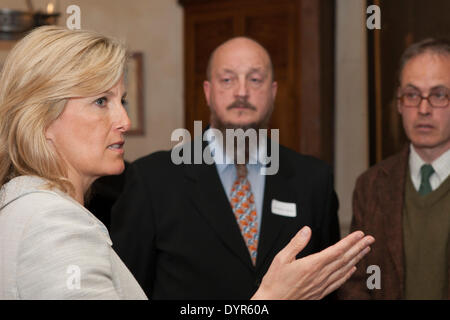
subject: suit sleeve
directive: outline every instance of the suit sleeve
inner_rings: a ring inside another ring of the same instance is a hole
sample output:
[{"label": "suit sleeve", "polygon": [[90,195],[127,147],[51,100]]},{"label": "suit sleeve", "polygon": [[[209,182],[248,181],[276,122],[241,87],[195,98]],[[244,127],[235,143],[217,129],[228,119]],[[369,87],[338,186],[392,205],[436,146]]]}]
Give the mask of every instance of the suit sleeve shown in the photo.
[{"label": "suit sleeve", "polygon": [[333,175],[330,168],[327,175],[327,191],[325,213],[324,219],[320,227],[322,231],[321,244],[321,249],[324,249],[334,244],[340,240],[340,230],[338,216],[338,212],[339,204],[338,199],[336,193],[334,189],[334,182]]},{"label": "suit sleeve", "polygon": [[112,208],[111,225],[111,236],[113,243],[113,247],[116,252],[130,270],[145,292],[150,298],[153,285],[155,253],[154,243],[155,233],[155,223],[151,208],[151,193],[149,188],[143,175],[145,170],[140,169],[139,164],[135,162],[126,169],[125,185],[122,193]]},{"label": "suit sleeve", "polygon": [[[363,258],[357,265],[357,269],[350,279],[338,290],[338,299],[370,299],[370,295],[366,285],[367,276],[366,272],[367,266],[366,259]],[[366,202],[364,194],[364,188],[366,185],[361,176],[357,181],[353,195],[353,213],[350,231],[350,233],[359,230],[363,231],[366,229],[364,223],[364,210]]]},{"label": "suit sleeve", "polygon": [[[338,216],[338,212],[339,204],[337,195],[334,189],[334,181],[332,171],[330,167],[327,174],[326,186],[327,184],[326,193],[326,203],[325,210],[323,220],[320,226],[321,234],[321,246],[320,251],[334,244],[340,240],[340,230]],[[331,292],[328,296],[323,299],[328,301],[337,299],[336,292]]]},{"label": "suit sleeve", "polygon": [[[100,231],[95,223],[89,220],[85,212],[79,212],[73,205],[49,198],[48,208],[39,211],[27,222],[20,244],[17,260],[17,281],[18,293],[21,299],[67,300],[78,299],[103,299],[114,300],[120,298],[118,290],[114,284],[112,271],[111,252],[109,237]],[[26,199],[31,202],[34,199]]]}]

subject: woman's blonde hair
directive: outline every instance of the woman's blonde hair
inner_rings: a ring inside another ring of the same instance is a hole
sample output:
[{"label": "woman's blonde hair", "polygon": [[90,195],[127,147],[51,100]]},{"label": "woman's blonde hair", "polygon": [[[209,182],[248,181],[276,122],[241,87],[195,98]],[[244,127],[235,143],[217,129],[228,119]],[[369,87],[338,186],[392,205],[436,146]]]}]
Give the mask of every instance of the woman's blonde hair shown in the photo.
[{"label": "woman's blonde hair", "polygon": [[67,99],[77,97],[89,97],[106,91],[115,85],[123,75],[126,62],[126,48],[120,42],[91,31],[81,30],[71,30],[54,26],[46,26],[35,29],[18,43],[9,54],[0,75],[0,186],[19,175],[34,175],[47,179],[53,185],[65,192],[73,193],[73,186],[68,182],[66,165],[47,141],[45,135],[46,128],[63,112]]}]

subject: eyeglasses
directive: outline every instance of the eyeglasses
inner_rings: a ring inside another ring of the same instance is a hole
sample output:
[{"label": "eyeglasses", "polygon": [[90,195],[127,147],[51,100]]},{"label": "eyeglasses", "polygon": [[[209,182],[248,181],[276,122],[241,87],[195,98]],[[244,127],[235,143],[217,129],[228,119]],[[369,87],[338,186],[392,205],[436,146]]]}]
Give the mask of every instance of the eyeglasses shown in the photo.
[{"label": "eyeglasses", "polygon": [[408,91],[404,91],[400,93],[402,94],[396,98],[401,101],[401,102],[404,107],[414,108],[415,107],[419,107],[423,99],[427,100],[431,107],[436,108],[444,108],[448,106],[450,99],[448,91],[442,91],[434,92],[430,93],[427,97],[422,96],[420,92],[413,90]]}]

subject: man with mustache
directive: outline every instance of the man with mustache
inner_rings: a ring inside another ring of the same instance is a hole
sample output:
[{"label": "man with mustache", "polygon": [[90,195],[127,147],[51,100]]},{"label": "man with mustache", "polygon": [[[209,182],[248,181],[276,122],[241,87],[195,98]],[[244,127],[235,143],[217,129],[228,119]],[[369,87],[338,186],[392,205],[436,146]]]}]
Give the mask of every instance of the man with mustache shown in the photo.
[{"label": "man with mustache", "polygon": [[[337,214],[338,202],[334,189],[331,168],[323,162],[279,146],[279,171],[274,175],[261,175],[263,166],[253,148],[246,148],[246,162],[239,164],[229,153],[225,153],[226,162],[218,160],[218,155],[225,152],[221,139],[211,139],[215,160],[213,164],[173,164],[170,152],[158,152],[138,160],[129,166],[124,191],[112,211],[112,236],[114,247],[151,299],[245,299],[254,298],[277,299],[322,298],[340,286],[354,270],[353,265],[368,250],[363,248],[373,241],[371,237],[358,241],[362,234],[356,234],[325,250],[340,239]],[[204,83],[204,93],[211,111],[211,135],[216,137],[227,129],[266,129],[274,106],[277,84],[273,79],[272,65],[267,50],[251,39],[240,37],[225,42],[212,53],[207,70],[207,79]],[[306,225],[306,238],[295,234]]]},{"label": "man with mustache", "polygon": [[[363,174],[358,178],[354,192],[352,230],[362,230],[375,236],[377,240],[372,253],[364,259],[357,271],[352,277],[340,290],[340,297],[348,299],[450,299],[450,289],[449,239],[450,231],[450,44],[448,40],[427,39],[413,45],[404,52],[400,62],[397,109],[402,118],[404,130],[410,142],[401,152],[381,162]],[[378,288],[374,288],[375,280],[368,285],[366,280],[370,275],[365,272],[369,266],[379,266],[380,276]]]}]

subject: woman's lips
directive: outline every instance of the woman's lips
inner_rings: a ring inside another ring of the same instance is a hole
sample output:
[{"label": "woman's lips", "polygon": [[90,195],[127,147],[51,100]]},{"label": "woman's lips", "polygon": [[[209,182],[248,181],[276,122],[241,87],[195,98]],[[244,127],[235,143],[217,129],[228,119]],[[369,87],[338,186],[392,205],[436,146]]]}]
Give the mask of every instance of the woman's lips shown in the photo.
[{"label": "woman's lips", "polygon": [[122,154],[124,153],[124,149],[123,148],[124,142],[119,142],[108,146],[108,149],[116,152]]}]

